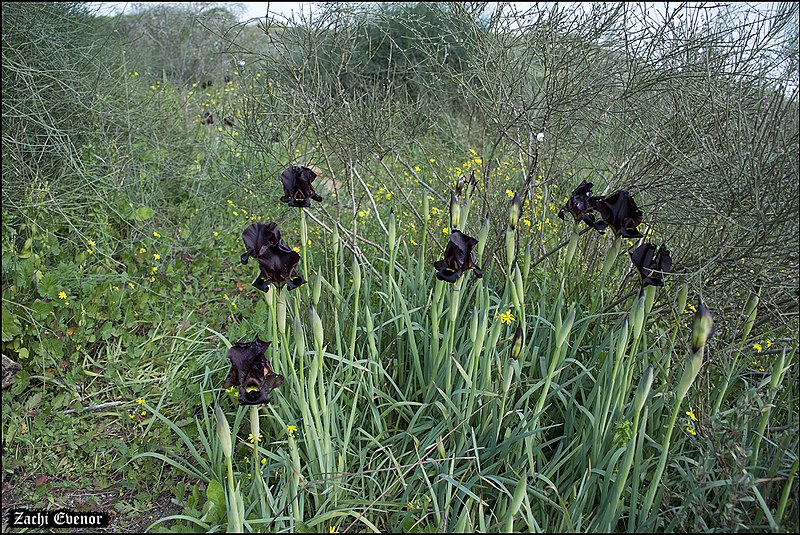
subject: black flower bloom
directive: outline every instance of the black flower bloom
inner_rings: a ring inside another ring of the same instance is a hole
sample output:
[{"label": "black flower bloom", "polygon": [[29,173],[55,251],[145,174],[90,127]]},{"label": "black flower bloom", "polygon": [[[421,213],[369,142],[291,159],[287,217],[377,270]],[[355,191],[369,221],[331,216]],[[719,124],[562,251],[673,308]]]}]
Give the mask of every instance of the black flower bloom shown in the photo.
[{"label": "black flower bloom", "polygon": [[289,290],[296,288],[305,283],[304,279],[296,273],[297,264],[300,259],[300,255],[294,251],[282,240],[276,223],[270,222],[264,224],[256,222],[246,228],[242,236],[247,252],[241,256],[242,263],[247,263],[250,255],[258,261],[260,268],[260,275],[252,284],[263,292],[267,290],[271,282],[280,287],[286,283]]},{"label": "black flower bloom", "polygon": [[231,369],[228,377],[225,382],[224,387],[239,386],[239,402],[243,405],[253,405],[270,403],[269,392],[284,383],[284,377],[275,373],[265,355],[265,351],[270,347],[271,342],[264,342],[257,337],[253,342],[240,342],[235,344],[229,349],[228,356],[231,363]]},{"label": "black flower bloom", "polygon": [[628,191],[620,190],[608,196],[593,201],[594,207],[600,214],[604,222],[611,226],[616,234],[626,238],[639,238],[643,236],[636,227],[641,223],[643,214],[637,207],[636,204]]},{"label": "black flower bloom", "polygon": [[571,194],[564,207],[559,211],[558,215],[562,220],[567,212],[571,214],[576,222],[580,220],[584,221],[588,225],[603,233],[608,224],[601,220],[597,220],[592,213],[595,209],[593,205],[603,197],[593,197],[591,194],[593,184],[584,180]]},{"label": "black flower bloom", "polygon": [[311,198],[319,202],[323,198],[317,194],[313,188],[312,183],[316,177],[316,173],[307,167],[292,166],[284,170],[280,177],[283,184],[285,193],[281,200],[282,201],[293,207],[309,207]]},{"label": "black flower bloom", "polygon": [[436,277],[440,280],[453,283],[462,275],[464,271],[474,268],[476,277],[482,277],[482,272],[479,267],[475,265],[472,256],[472,249],[478,244],[477,240],[464,234],[458,230],[454,230],[451,234],[449,243],[446,247],[443,260],[436,261],[434,265],[437,270]]},{"label": "black flower bloom", "polygon": [[672,260],[669,252],[664,244],[657,248],[654,244],[644,243],[631,252],[631,261],[640,273],[643,286],[651,285],[658,286],[664,286],[663,277],[672,270]]}]

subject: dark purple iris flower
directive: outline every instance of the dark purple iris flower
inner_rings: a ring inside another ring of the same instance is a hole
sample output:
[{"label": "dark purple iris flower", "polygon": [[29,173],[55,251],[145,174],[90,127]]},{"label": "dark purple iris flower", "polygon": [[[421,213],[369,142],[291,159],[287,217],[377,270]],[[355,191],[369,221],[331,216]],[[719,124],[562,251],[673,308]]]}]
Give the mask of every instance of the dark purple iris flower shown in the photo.
[{"label": "dark purple iris flower", "polygon": [[636,227],[641,223],[643,214],[637,207],[632,197],[628,191],[620,190],[608,196],[599,198],[594,203],[594,208],[600,213],[602,220],[610,226],[614,230],[615,234],[627,238],[639,238],[643,236]]},{"label": "dark purple iris flower", "polygon": [[251,256],[258,261],[260,268],[260,275],[252,284],[262,291],[266,291],[271,283],[279,287],[286,284],[289,290],[293,290],[306,282],[302,277],[296,273],[296,268],[301,256],[289,247],[281,238],[276,222],[269,222],[265,224],[256,222],[247,227],[242,235],[247,252],[241,256],[241,261],[246,264]]},{"label": "dark purple iris flower", "polygon": [[457,230],[455,230],[451,233],[450,240],[445,249],[444,255],[444,259],[436,261],[434,265],[437,270],[436,277],[440,280],[447,282],[453,283],[466,271],[474,268],[474,275],[479,278],[482,277],[482,272],[478,266],[476,266],[472,258],[472,249],[478,244],[477,240],[464,234]]},{"label": "dark purple iris flower", "polygon": [[603,197],[595,197],[591,195],[593,184],[584,180],[571,194],[564,207],[559,211],[558,215],[562,220],[567,212],[571,214],[576,222],[582,221],[602,233],[608,225],[605,221],[597,220],[592,212],[595,210],[594,204]]},{"label": "dark purple iris flower", "polygon": [[322,197],[317,194],[313,188],[312,183],[316,177],[316,173],[307,167],[292,166],[283,171],[280,178],[283,184],[285,194],[281,199],[282,202],[286,202],[290,207],[310,207],[310,200],[321,201]]},{"label": "dark purple iris flower", "polygon": [[633,264],[639,272],[641,277],[643,286],[651,285],[658,286],[664,286],[663,277],[672,270],[672,260],[669,252],[665,244],[658,247],[650,243],[644,243],[631,252],[631,260]]},{"label": "dark purple iris flower", "polygon": [[264,352],[270,347],[271,342],[264,342],[257,337],[253,342],[240,342],[233,345],[228,352],[228,357],[231,363],[231,369],[229,375],[224,384],[225,389],[235,385],[239,387],[239,402],[243,405],[251,405],[266,404],[270,401],[269,392],[284,383],[284,377],[275,373]]}]

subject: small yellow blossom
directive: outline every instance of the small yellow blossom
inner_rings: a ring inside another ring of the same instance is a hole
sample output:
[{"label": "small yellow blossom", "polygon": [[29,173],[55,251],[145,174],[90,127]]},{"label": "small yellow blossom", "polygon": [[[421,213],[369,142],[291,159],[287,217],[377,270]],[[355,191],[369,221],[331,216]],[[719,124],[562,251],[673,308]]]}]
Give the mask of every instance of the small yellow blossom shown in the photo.
[{"label": "small yellow blossom", "polygon": [[67,299],[67,295],[65,292],[61,291],[60,293],[59,291],[58,297],[63,300],[65,300]]},{"label": "small yellow blossom", "polygon": [[224,294],[223,297],[224,298],[222,299],[229,300],[229,296],[226,294]]},{"label": "small yellow blossom", "polygon": [[87,248],[86,251],[89,254],[93,254],[93,250],[91,248]]},{"label": "small yellow blossom", "polygon": [[696,416],[691,409],[685,413],[692,421],[698,421],[697,417]]},{"label": "small yellow blossom", "polygon": [[149,279],[149,283],[150,281],[151,283],[155,281],[155,277],[151,276]]},{"label": "small yellow blossom", "polygon": [[254,437],[251,432],[248,436],[248,441],[252,443],[256,443],[261,441],[263,436],[262,434],[259,434],[257,438],[254,438]]},{"label": "small yellow blossom", "polygon": [[145,403],[145,399],[141,398],[137,398],[136,401],[137,404],[140,405],[144,404]]},{"label": "small yellow blossom", "polygon": [[161,257],[160,256],[158,253],[154,253],[153,256],[154,260],[160,260]]},{"label": "small yellow blossom", "polygon": [[157,238],[160,238],[161,236],[158,232],[154,231],[153,232],[153,236]]},{"label": "small yellow blossom", "polygon": [[697,433],[696,432],[691,426],[687,426],[686,428],[686,432],[687,432],[693,436],[696,436]]},{"label": "small yellow blossom", "polygon": [[506,195],[510,198],[514,197],[514,192],[510,189],[507,188],[505,191]]},{"label": "small yellow blossom", "polygon": [[262,458],[261,461],[261,465],[262,465],[266,464],[266,460],[267,462],[266,458]]},{"label": "small yellow blossom", "polygon": [[140,415],[141,414],[143,416],[144,416],[148,413],[145,411],[141,411]]},{"label": "small yellow blossom", "polygon": [[129,418],[131,419],[135,419],[135,414],[131,413],[130,415],[129,413]]},{"label": "small yellow blossom", "polygon": [[287,427],[287,431],[290,436],[294,437],[297,430],[297,426],[293,425],[288,425]]},{"label": "small yellow blossom", "polygon": [[239,213],[237,211],[233,211],[233,215],[238,217]]},{"label": "small yellow blossom", "polygon": [[96,246],[96,242],[93,240],[88,240],[88,244],[90,247],[94,247]]},{"label": "small yellow blossom", "polygon": [[219,235],[220,234],[216,231],[213,231],[213,235],[214,237],[218,237]]},{"label": "small yellow blossom", "polygon": [[501,323],[506,324],[511,324],[515,319],[511,311],[509,310],[504,313],[501,313],[500,316]]},{"label": "small yellow blossom", "polygon": [[134,284],[130,282],[127,283],[127,284],[129,287],[133,289],[134,288]]},{"label": "small yellow blossom", "polygon": [[766,339],[765,341],[767,349],[770,349],[772,345],[772,341],[770,339]]},{"label": "small yellow blossom", "polygon": [[300,248],[296,246],[293,249],[294,251],[298,253],[300,252]]},{"label": "small yellow blossom", "polygon": [[236,390],[234,386],[232,386],[224,390],[228,393],[232,393]]},{"label": "small yellow blossom", "polygon": [[763,346],[759,343],[754,343],[752,347],[759,353],[763,351]]},{"label": "small yellow blossom", "polygon": [[143,247],[142,246],[139,250],[139,254],[145,254],[147,252],[145,248]]}]

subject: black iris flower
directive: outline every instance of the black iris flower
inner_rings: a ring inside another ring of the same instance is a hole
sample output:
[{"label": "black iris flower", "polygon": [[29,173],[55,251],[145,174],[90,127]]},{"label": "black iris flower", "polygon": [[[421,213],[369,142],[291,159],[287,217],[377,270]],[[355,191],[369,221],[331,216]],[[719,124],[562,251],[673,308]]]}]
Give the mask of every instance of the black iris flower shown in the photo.
[{"label": "black iris flower", "polygon": [[476,266],[472,258],[472,249],[478,244],[477,240],[464,234],[458,230],[454,230],[451,234],[449,242],[445,248],[444,259],[436,261],[434,265],[437,270],[436,277],[440,280],[453,283],[466,271],[474,268],[474,275],[479,278],[482,277],[482,272],[478,266]]},{"label": "black iris flower", "polygon": [[633,264],[639,272],[641,277],[643,286],[651,285],[658,286],[664,286],[663,277],[672,270],[672,260],[669,252],[665,245],[658,247],[650,243],[644,243],[631,252],[631,260]]},{"label": "black iris flower", "polygon": [[289,247],[281,238],[280,232],[275,222],[262,223],[256,222],[246,228],[242,235],[246,251],[241,257],[241,261],[246,264],[251,256],[256,259],[260,267],[260,275],[252,284],[262,291],[266,291],[271,283],[281,288],[285,283],[290,291],[307,282],[295,272],[301,256]]},{"label": "black iris flower", "polygon": [[292,166],[284,170],[281,175],[281,179],[284,189],[284,195],[281,199],[282,202],[286,202],[290,207],[310,207],[310,200],[321,201],[322,197],[317,194],[313,188],[312,183],[316,177],[316,173],[307,167],[296,166]]},{"label": "black iris flower", "polygon": [[564,207],[563,206],[557,215],[563,220],[566,213],[570,213],[573,217],[575,221],[584,221],[587,225],[592,227],[601,232],[603,232],[607,226],[606,222],[601,220],[597,220],[591,212],[595,211],[594,204],[603,197],[593,197],[591,193],[593,184],[584,180],[571,194]]},{"label": "black iris flower", "polygon": [[639,238],[643,236],[636,227],[641,223],[643,214],[637,207],[632,197],[628,191],[620,190],[608,196],[598,199],[594,202],[594,206],[601,216],[603,221],[609,225],[614,230],[615,234],[627,238]]},{"label": "black iris flower", "polygon": [[231,363],[231,368],[227,379],[224,385],[226,389],[234,385],[239,387],[239,402],[243,405],[251,405],[266,404],[270,401],[269,392],[284,383],[284,377],[275,373],[265,355],[265,351],[270,347],[271,343],[262,341],[257,337],[253,342],[240,342],[233,345],[228,352],[228,357]]}]

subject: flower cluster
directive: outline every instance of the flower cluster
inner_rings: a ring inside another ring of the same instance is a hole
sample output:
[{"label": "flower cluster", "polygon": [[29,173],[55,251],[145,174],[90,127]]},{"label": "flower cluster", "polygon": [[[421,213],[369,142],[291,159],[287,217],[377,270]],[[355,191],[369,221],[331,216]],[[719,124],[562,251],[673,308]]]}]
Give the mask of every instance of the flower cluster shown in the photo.
[{"label": "flower cluster", "polygon": [[[570,213],[576,222],[581,221],[602,233],[610,226],[616,235],[626,238],[640,238],[644,235],[637,228],[642,221],[643,213],[637,206],[630,193],[625,190],[619,190],[607,196],[592,196],[593,184],[584,180],[572,193],[558,215],[563,220],[566,213]],[[663,277],[672,270],[672,258],[665,244],[658,246],[646,242],[639,245],[630,255],[632,263],[639,272],[642,286],[664,286]],[[594,212],[600,215],[598,219]]]}]

